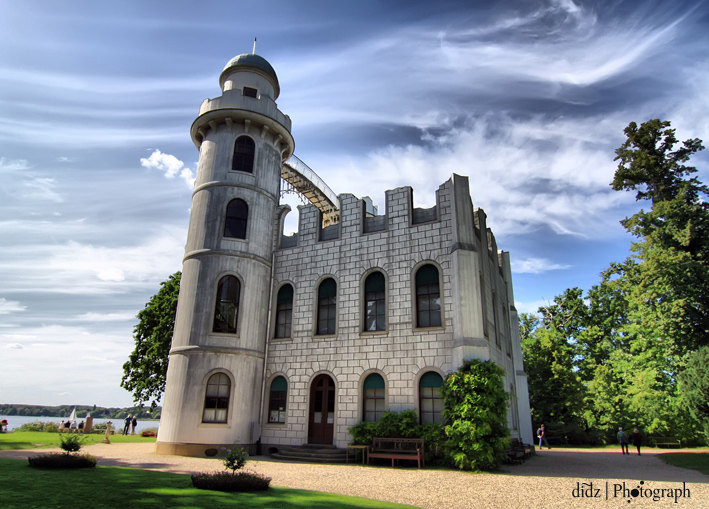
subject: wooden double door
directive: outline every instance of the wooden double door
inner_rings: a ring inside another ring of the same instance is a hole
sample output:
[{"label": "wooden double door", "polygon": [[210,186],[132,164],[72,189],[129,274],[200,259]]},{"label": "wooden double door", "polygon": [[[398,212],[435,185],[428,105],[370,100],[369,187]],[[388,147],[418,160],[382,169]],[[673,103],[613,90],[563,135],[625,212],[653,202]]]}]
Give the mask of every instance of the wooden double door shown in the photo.
[{"label": "wooden double door", "polygon": [[330,376],[326,374],[320,374],[313,381],[310,392],[308,442],[312,444],[332,444],[334,435],[335,405],[335,387],[334,382]]}]

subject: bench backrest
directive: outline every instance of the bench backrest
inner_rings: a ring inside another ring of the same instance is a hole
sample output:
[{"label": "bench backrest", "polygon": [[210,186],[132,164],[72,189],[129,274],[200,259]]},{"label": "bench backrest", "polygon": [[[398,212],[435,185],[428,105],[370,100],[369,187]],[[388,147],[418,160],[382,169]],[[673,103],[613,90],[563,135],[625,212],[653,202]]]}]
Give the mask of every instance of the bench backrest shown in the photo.
[{"label": "bench backrest", "polygon": [[372,449],[380,451],[405,452],[416,452],[417,449],[424,449],[424,439],[398,438],[374,438],[373,440]]}]

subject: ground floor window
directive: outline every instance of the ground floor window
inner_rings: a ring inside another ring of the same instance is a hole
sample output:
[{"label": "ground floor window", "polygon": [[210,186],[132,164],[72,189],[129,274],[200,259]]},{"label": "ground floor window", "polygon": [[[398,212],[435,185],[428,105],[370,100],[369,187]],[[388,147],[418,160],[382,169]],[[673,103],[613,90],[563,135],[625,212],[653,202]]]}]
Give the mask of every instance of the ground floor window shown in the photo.
[{"label": "ground floor window", "polygon": [[382,416],[385,410],[385,383],[383,377],[377,373],[373,373],[366,378],[364,384],[364,409],[363,420],[367,422],[377,422]]},{"label": "ground floor window", "polygon": [[206,389],[204,409],[202,422],[209,423],[226,423],[227,419],[229,403],[230,387],[231,383],[229,377],[223,373],[216,373],[209,378]]},{"label": "ground floor window", "polygon": [[440,395],[440,388],[443,383],[442,377],[437,372],[427,372],[421,378],[419,384],[420,406],[420,418],[421,424],[439,424],[443,422],[442,412],[443,410],[443,401]]},{"label": "ground floor window", "polygon": [[278,376],[271,383],[269,403],[269,423],[274,423],[281,424],[285,423],[286,417],[287,389],[287,380],[282,376]]}]

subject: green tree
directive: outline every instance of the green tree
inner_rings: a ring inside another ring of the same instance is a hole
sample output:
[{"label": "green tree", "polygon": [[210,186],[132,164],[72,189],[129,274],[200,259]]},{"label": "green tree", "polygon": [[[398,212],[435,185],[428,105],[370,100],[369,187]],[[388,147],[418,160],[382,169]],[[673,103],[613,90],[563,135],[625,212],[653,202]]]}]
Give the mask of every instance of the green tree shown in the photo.
[{"label": "green tree", "polygon": [[705,442],[709,444],[709,346],[705,346],[692,353],[687,362],[685,369],[680,375],[680,387],[684,404],[694,418],[701,423],[705,436]]},{"label": "green tree", "polygon": [[504,390],[504,370],[490,361],[470,360],[465,362],[458,371],[449,375],[441,388],[441,395],[444,401],[443,417],[446,421],[445,432],[447,439],[445,446],[447,457],[452,464],[461,469],[491,471],[498,467],[509,447],[509,430],[507,426],[507,404],[509,395]]},{"label": "green tree", "polygon": [[181,273],[177,272],[163,282],[160,289],[137,315],[139,321],[134,330],[135,347],[128,360],[123,366],[124,374],[120,386],[133,393],[133,400],[139,405],[151,400],[151,409],[156,406],[164,391],[171,343],[174,329]]}]

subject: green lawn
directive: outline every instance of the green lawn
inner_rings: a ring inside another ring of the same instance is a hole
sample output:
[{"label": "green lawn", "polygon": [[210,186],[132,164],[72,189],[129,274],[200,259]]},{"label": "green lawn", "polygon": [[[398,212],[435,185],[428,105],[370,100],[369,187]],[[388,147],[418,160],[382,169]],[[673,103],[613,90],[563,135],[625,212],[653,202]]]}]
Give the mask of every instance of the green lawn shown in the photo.
[{"label": "green lawn", "polygon": [[[12,432],[10,433],[0,433],[0,450],[35,449],[40,448],[59,447],[60,440],[59,433],[41,432]],[[132,443],[155,442],[156,437],[142,437],[138,435],[125,435],[118,434],[109,436],[112,443]],[[104,434],[81,435],[87,438],[83,445],[90,445],[101,442],[105,438]]]},{"label": "green lawn", "polygon": [[348,509],[365,508],[409,508],[413,507],[354,497],[277,487],[273,487],[264,492],[246,493],[226,493],[193,489],[189,476],[167,473],[116,467],[98,467],[91,469],[65,470],[47,470],[30,468],[26,460],[0,459],[0,490],[3,508],[50,507],[72,507],[111,508],[120,507],[143,508],[203,508],[228,507],[251,508],[313,508],[317,509],[336,508]]},{"label": "green lawn", "polygon": [[709,453],[705,452],[699,452],[691,453],[680,452],[676,453],[665,453],[658,456],[665,462],[678,467],[695,470],[709,476]]}]

